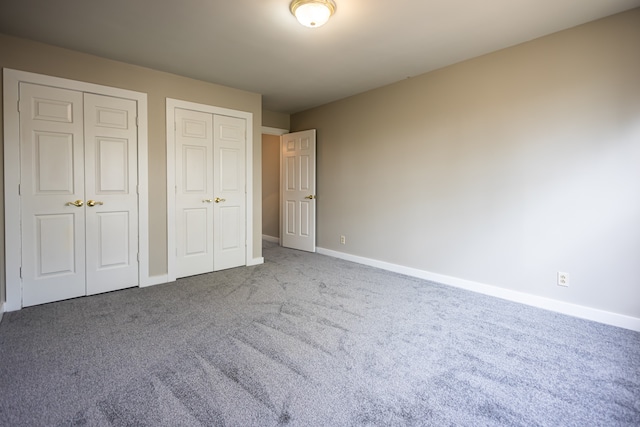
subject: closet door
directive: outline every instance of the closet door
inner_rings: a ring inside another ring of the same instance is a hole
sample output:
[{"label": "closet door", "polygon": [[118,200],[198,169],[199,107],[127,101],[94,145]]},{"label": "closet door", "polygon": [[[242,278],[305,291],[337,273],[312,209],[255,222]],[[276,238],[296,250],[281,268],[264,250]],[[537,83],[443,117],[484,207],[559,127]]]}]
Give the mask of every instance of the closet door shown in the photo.
[{"label": "closet door", "polygon": [[213,116],[208,113],[175,108],[175,121],[176,214],[176,257],[177,277],[184,277],[213,271],[214,248],[213,213]]},{"label": "closet door", "polygon": [[86,93],[84,97],[85,133],[85,201],[86,223],[86,262],[87,294],[95,294],[138,285],[138,205],[137,182],[137,126],[136,122],[137,106],[136,101]]},{"label": "closet door", "polygon": [[244,119],[219,115],[215,115],[213,120],[214,132],[214,259],[214,271],[245,265],[246,261],[246,186],[245,171],[246,123]]},{"label": "closet door", "polygon": [[138,284],[137,126],[136,121],[137,106],[135,101],[20,82],[21,176],[20,188],[22,259],[22,306],[28,306],[134,286]]},{"label": "closet door", "polygon": [[174,107],[175,175],[175,231],[176,253],[176,278],[183,277],[246,265],[246,119],[216,114],[198,109],[195,105],[193,109]]},{"label": "closet door", "polygon": [[21,182],[20,187],[21,205],[22,253],[22,266],[21,270],[23,307],[85,295],[85,223],[84,200],[84,161],[82,93],[74,91],[24,83],[20,83]]}]

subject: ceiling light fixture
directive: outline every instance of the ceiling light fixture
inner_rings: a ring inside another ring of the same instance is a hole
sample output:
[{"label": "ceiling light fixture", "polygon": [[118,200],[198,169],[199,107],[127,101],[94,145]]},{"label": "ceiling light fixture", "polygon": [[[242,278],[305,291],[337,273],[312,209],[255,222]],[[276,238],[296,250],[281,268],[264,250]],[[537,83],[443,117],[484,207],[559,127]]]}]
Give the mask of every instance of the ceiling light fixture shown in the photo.
[{"label": "ceiling light fixture", "polygon": [[290,11],[302,25],[311,28],[319,27],[325,24],[334,13],[336,9],[336,3],[332,0],[293,0],[290,5]]}]

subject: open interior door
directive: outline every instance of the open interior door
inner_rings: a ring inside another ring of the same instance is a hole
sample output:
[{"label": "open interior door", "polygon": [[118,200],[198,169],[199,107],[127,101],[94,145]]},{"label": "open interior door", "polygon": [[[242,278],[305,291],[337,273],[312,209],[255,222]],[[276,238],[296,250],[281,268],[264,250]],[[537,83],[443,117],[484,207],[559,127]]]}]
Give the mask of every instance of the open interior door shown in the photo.
[{"label": "open interior door", "polygon": [[312,252],[316,252],[316,129],[282,135],[281,141],[281,217],[282,221],[281,232],[281,246]]}]

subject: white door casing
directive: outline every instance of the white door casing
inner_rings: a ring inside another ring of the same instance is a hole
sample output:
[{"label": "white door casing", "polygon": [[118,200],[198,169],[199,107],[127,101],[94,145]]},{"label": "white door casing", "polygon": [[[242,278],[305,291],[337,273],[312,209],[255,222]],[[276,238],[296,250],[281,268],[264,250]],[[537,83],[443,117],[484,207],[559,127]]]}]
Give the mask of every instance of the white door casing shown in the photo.
[{"label": "white door casing", "polygon": [[85,171],[86,259],[87,295],[122,289],[138,285],[138,205],[137,182],[137,122],[136,102],[132,100],[85,93],[84,97],[85,125]]},{"label": "white door casing", "polygon": [[184,277],[213,271],[213,121],[211,114],[190,110],[175,108],[175,164],[176,202],[176,257],[177,277]]},{"label": "white door casing", "polygon": [[287,134],[281,136],[281,193],[282,197],[281,210],[282,223],[281,228],[281,246],[312,252],[316,252],[316,131],[314,129]]},{"label": "white door casing", "polygon": [[242,118],[214,115],[214,208],[214,271],[240,266],[246,264],[246,226],[245,160],[246,121]]},{"label": "white door casing", "polygon": [[85,232],[84,191],[83,101],[81,92],[24,83],[20,83],[20,90],[21,168],[20,191],[22,243],[22,305],[27,306],[85,295]]},{"label": "white door casing", "polygon": [[[139,268],[136,267],[137,283],[143,286],[166,282],[166,276],[149,277],[148,242],[148,208],[147,127],[147,96],[142,93],[4,68],[3,73],[4,156],[5,242],[6,294],[5,311],[19,310],[23,305],[23,285],[22,274],[27,275],[27,266],[23,265],[22,204],[21,190],[33,185],[35,180],[28,184],[22,182],[21,151],[20,137],[21,133],[20,108],[24,108],[25,100],[20,97],[20,87],[29,84],[46,86],[50,89],[75,92],[75,103],[80,107],[73,110],[73,121],[79,124],[83,120],[82,95],[90,93],[132,100],[136,108],[138,125],[135,131],[137,140],[136,155],[131,160],[131,179],[138,184],[138,215],[141,219],[137,232],[139,239],[137,250],[133,254],[134,259],[139,256]],[[81,183],[84,178],[84,146],[77,146],[73,153],[65,153],[63,138],[49,138],[55,135],[56,129],[51,127],[52,135],[42,132],[36,141],[46,150],[52,151],[50,159],[46,153],[37,154],[42,159],[43,173],[53,175],[51,180],[40,179],[40,189],[52,194],[61,185],[65,159],[72,155],[75,163],[73,192],[66,191],[64,207],[69,208],[51,217],[42,216],[37,220],[43,224],[39,232],[35,227],[28,238],[32,248],[36,247],[34,236],[38,232],[51,233],[51,239],[42,236],[40,245],[51,245],[42,249],[47,261],[39,267],[41,272],[47,272],[47,280],[56,275],[64,275],[64,260],[69,251],[64,252],[65,245],[57,246],[59,254],[52,251],[56,241],[69,241],[72,234],[73,251],[81,252],[72,261],[78,277],[86,276],[86,270],[81,272],[85,265],[85,250],[84,243],[86,236],[78,234],[78,229],[84,230],[85,225],[78,227],[57,227],[66,221],[71,207],[75,217],[74,222],[82,221],[86,207],[83,197],[75,197],[81,190]],[[51,115],[49,122],[60,120],[59,125],[64,123],[64,114],[60,114],[65,102],[39,102],[42,117]],[[77,285],[76,291],[62,296],[65,298],[86,293],[86,284]],[[73,131],[74,144],[84,139],[83,131]],[[83,200],[83,206],[65,205],[76,200]],[[51,101],[56,101],[46,96],[40,98]],[[47,171],[47,167],[54,167],[55,171]],[[134,221],[138,225],[138,217]]]}]

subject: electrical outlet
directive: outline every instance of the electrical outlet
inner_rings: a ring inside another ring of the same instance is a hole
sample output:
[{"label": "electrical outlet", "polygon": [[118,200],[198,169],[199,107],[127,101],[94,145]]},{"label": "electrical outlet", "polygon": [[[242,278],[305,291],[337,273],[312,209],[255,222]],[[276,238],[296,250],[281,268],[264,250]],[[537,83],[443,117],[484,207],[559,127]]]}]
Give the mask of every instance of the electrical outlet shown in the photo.
[{"label": "electrical outlet", "polygon": [[345,245],[346,243],[346,239],[344,235],[341,235],[340,238],[340,244]]},{"label": "electrical outlet", "polygon": [[569,285],[569,274],[565,272],[558,272],[557,275],[557,285],[559,286],[568,287]]}]

